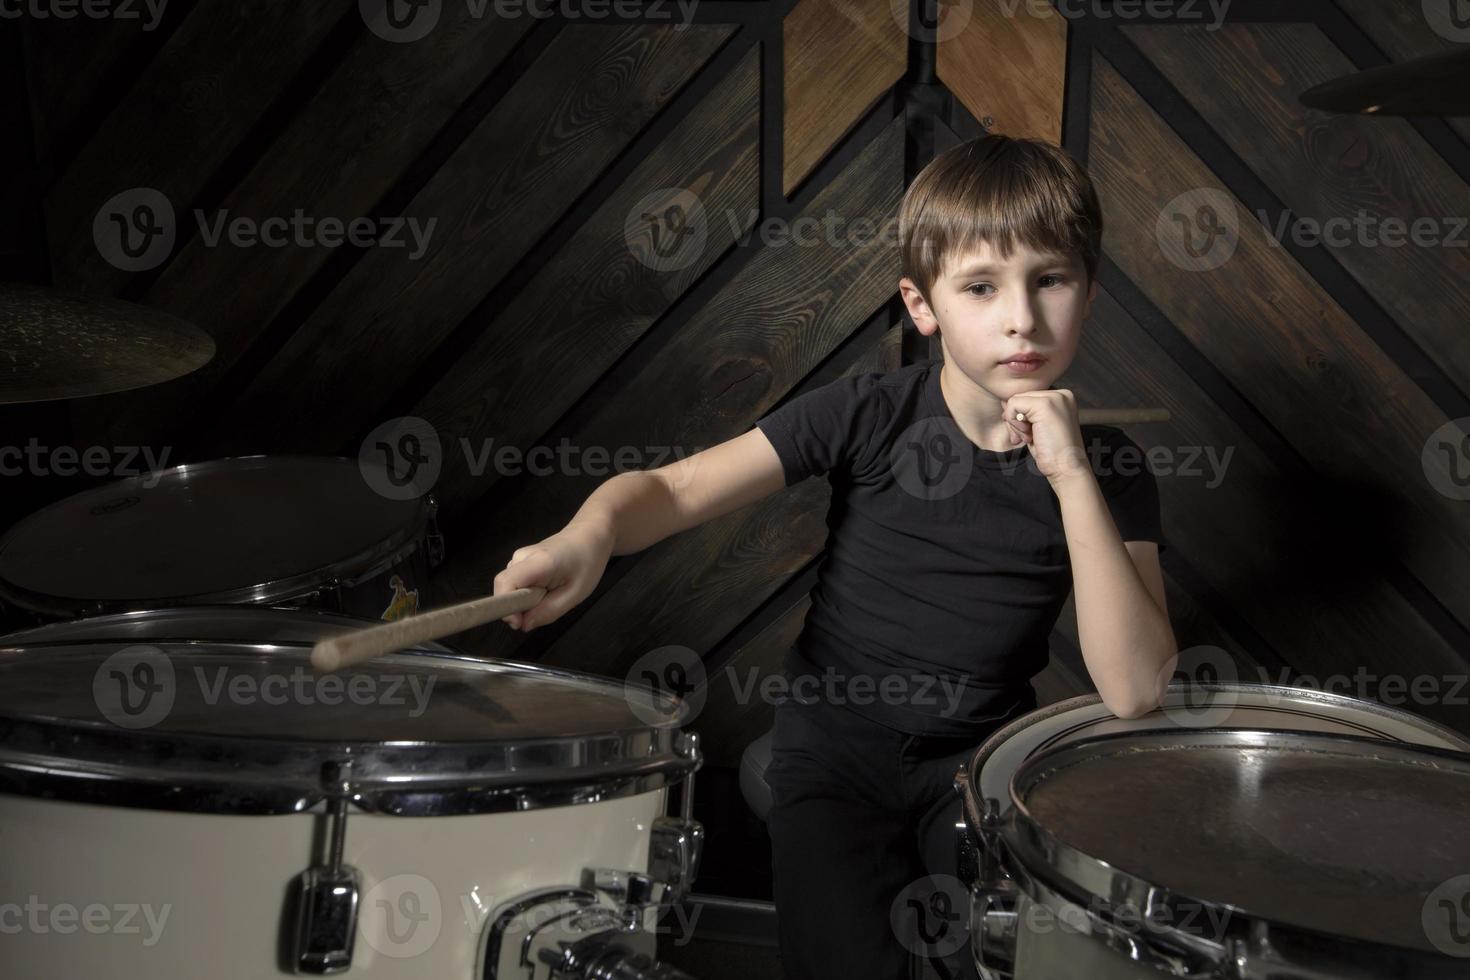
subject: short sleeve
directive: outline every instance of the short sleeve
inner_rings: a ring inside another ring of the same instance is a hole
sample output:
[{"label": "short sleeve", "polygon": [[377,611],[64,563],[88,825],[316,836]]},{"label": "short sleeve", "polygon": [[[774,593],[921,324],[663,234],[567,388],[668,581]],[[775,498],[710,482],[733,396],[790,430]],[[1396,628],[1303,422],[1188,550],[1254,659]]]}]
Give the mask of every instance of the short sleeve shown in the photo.
[{"label": "short sleeve", "polygon": [[1084,428],[1084,439],[1099,485],[1122,541],[1152,541],[1158,543],[1160,554],[1168,548],[1162,530],[1160,501],[1157,482],[1143,450],[1119,429],[1106,426],[1088,426]]},{"label": "short sleeve", "polygon": [[842,377],[797,397],[771,411],[755,424],[766,435],[781,461],[787,487],[812,476],[830,473],[850,474],[870,445],[883,413],[876,389],[882,373],[867,373]]}]

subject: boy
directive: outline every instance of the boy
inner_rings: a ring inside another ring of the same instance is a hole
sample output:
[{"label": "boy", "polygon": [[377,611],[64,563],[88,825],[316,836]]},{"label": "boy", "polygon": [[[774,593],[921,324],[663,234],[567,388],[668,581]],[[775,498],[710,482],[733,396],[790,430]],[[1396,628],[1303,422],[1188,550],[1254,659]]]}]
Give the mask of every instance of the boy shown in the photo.
[{"label": "boy", "polygon": [[[549,592],[537,607],[505,620],[519,630],[550,623],[591,592],[612,554],[628,554],[808,477],[826,473],[833,486],[828,545],[802,632],[784,667],[794,695],[778,705],[769,769],[774,882],[784,976],[790,980],[916,976],[918,943],[901,919],[932,912],[962,923],[968,909],[945,908],[923,889],[925,875],[955,875],[953,774],[990,732],[1036,704],[1029,680],[1047,664],[1049,633],[1072,588],[1083,657],[1105,705],[1122,717],[1140,716],[1158,704],[1177,658],[1158,561],[1161,536],[1156,485],[1146,467],[1115,465],[1109,453],[1133,444],[1118,430],[1091,426],[1093,455],[1087,455],[1071,391],[1051,387],[1072,361],[1095,293],[1102,217],[1090,179],[1072,157],[1053,144],[988,135],[936,156],[907,190],[900,212],[901,295],[919,332],[941,338],[944,361],[839,379],[775,409],[743,435],[656,471],[622,473],[600,486],[561,532],[516,553],[495,580],[495,593],[538,584]],[[945,969],[973,975],[968,950],[949,947]]]}]

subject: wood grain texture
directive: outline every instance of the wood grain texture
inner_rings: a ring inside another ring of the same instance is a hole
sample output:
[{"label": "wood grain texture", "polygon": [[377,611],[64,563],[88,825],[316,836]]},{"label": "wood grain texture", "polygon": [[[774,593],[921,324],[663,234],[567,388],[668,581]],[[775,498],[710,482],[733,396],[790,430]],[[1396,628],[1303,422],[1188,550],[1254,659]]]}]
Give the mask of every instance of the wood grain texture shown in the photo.
[{"label": "wood grain texture", "polygon": [[775,706],[759,695],[764,678],[782,676],[784,654],[796,642],[811,604],[809,595],[802,595],[799,599],[746,643],[726,662],[709,671],[703,708],[691,726],[700,734],[708,765],[737,766],[749,743],[773,727]]},{"label": "wood grain texture", "polygon": [[800,0],[783,20],[783,190],[789,197],[846,134],[904,74],[907,61],[907,29],[893,18],[889,0]]},{"label": "wood grain texture", "polygon": [[[1356,278],[1390,315],[1465,390],[1470,390],[1470,333],[1463,324],[1470,307],[1470,247],[1449,245],[1443,237],[1454,233],[1462,244],[1469,239],[1470,189],[1404,119],[1328,114],[1301,106],[1296,96],[1318,80],[1348,73],[1354,67],[1315,26],[1295,24],[1232,24],[1215,31],[1193,28],[1129,28],[1127,33],[1266,184],[1296,214],[1320,220],[1354,221],[1361,214],[1372,220],[1371,240],[1354,230],[1344,231],[1342,244],[1321,245]],[[1434,223],[1436,244],[1420,245],[1401,233],[1398,247],[1379,241],[1386,218],[1411,226],[1421,218]],[[1217,83],[1223,77],[1234,79],[1228,87]],[[1269,215],[1273,228],[1281,215]]]},{"label": "wood grain texture", "polygon": [[78,16],[65,19],[27,17],[20,23],[25,47],[26,83],[33,107],[32,114],[39,159],[55,167],[80,137],[92,114],[122,92],[117,91],[118,72],[136,56],[152,49],[192,9],[192,0],[170,0],[156,20],[143,3],[132,5],[133,17],[127,19]]},{"label": "wood grain texture", "polygon": [[[503,309],[493,310],[480,328],[478,340],[411,412],[433,425],[447,451],[435,491],[448,523],[501,478],[494,464],[474,473],[485,453],[505,447],[528,447],[554,424],[750,227],[759,211],[758,135],[759,117],[759,52],[753,48],[733,72],[637,167],[555,257],[538,271]],[[701,230],[702,242],[687,241],[673,263],[653,261],[629,245],[629,219],[639,210],[652,214],[666,237],[671,213]],[[660,191],[671,192],[675,213],[648,207]],[[698,214],[682,208],[687,199],[698,202]]]},{"label": "wood grain texture", "polygon": [[1045,16],[1033,15],[1034,4],[1014,3],[1007,0],[977,0],[970,9],[970,19],[963,28],[938,43],[936,72],[943,83],[988,131],[1014,137],[1033,137],[1059,144],[1062,138],[1062,122],[1066,80],[1067,20],[1047,6]]},{"label": "wood grain texture", "polygon": [[[1470,608],[1470,585],[1459,572],[1470,558],[1470,514],[1432,489],[1422,471],[1421,448],[1445,418],[1289,256],[1265,242],[1259,223],[1241,219],[1238,246],[1228,264],[1211,272],[1186,272],[1176,264],[1184,254],[1176,240],[1155,234],[1169,203],[1188,190],[1219,187],[1213,176],[1104,59],[1095,60],[1090,167],[1105,212],[1105,252],[1277,430],[1312,470],[1301,483],[1258,450],[1238,449],[1227,480],[1203,498],[1197,485],[1161,480],[1166,533],[1294,667],[1317,673],[1351,670],[1354,663],[1441,675],[1464,666],[1400,597],[1382,585],[1382,563],[1400,560],[1463,619]],[[1155,357],[1132,369],[1121,355],[1112,370],[1130,380],[1137,402],[1168,408],[1179,446],[1247,447],[1250,441],[1214,406],[1202,403],[1188,376]],[[1129,337],[1131,328],[1105,298],[1094,314],[1108,322],[1110,338]],[[1083,357],[1110,358],[1117,345],[1089,346]]]},{"label": "wood grain texture", "polygon": [[[1396,63],[1463,49],[1465,43],[1470,40],[1470,31],[1463,37],[1447,37],[1431,27],[1422,4],[1407,2],[1385,2],[1381,0],[1336,0],[1336,4],[1388,55],[1391,62]],[[1465,139],[1470,142],[1470,118],[1446,118],[1445,122]],[[1455,4],[1445,3],[1442,8],[1446,14],[1455,9]]]},{"label": "wood grain texture", "polygon": [[616,29],[586,26],[565,28],[408,207],[406,215],[437,222],[422,256],[406,248],[370,250],[270,362],[242,397],[230,426],[241,432],[272,433],[276,450],[340,446],[374,425],[373,410],[426,358],[704,64],[733,32],[725,26],[679,29],[638,25]]},{"label": "wood grain texture", "polygon": [[113,292],[131,275],[106,263],[93,238],[93,221],[100,208],[114,195],[140,186],[155,189],[170,199],[178,223],[191,220],[189,211],[199,190],[344,13],[337,5],[265,0],[242,4],[226,0],[201,0],[47,195],[46,207],[53,272],[56,284],[97,292]]},{"label": "wood grain texture", "polygon": [[[563,438],[583,451],[599,446],[611,456],[621,447],[673,447],[681,457],[742,433],[893,295],[898,278],[897,253],[877,234],[853,241],[820,235],[810,245],[763,248],[636,374],[609,378],[587,397],[601,408]],[[527,478],[502,508],[473,510],[467,520],[445,530],[461,533],[434,585],[454,596],[485,593],[513,550],[557,531],[605,477],[580,469]],[[833,183],[814,198],[804,216],[840,215],[846,223],[868,220],[872,229],[895,217],[903,186],[903,119],[895,119]],[[529,634],[505,630],[467,635],[465,648],[494,656],[511,656]]]},{"label": "wood grain texture", "polygon": [[[259,221],[296,215],[347,221],[368,216],[450,117],[478,88],[534,22],[531,18],[472,17],[463,6],[449,5],[434,31],[415,43],[390,43],[365,30],[337,69],[293,117],[289,125],[254,168],[207,218],[211,221],[244,217]],[[94,425],[104,426],[114,444],[175,440],[200,421],[195,410],[201,405],[220,411],[218,386],[287,304],[336,251],[353,247],[290,240],[282,247],[236,247],[225,238],[214,246],[198,235],[186,244],[143,299],[146,303],[207,326],[216,343],[216,357],[206,369],[180,383],[80,407]]]}]

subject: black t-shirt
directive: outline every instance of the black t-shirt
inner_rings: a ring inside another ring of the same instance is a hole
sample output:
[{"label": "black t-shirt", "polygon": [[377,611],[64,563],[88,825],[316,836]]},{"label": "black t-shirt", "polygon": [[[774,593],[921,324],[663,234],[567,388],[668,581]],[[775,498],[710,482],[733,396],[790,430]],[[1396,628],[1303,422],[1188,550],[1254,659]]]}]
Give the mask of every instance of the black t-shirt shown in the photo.
[{"label": "black t-shirt", "polygon": [[[790,401],[757,421],[781,460],[787,485],[824,473],[834,489],[827,518],[829,537],[804,627],[785,665],[797,697],[833,700],[890,727],[912,734],[966,734],[1009,711],[1030,694],[1029,680],[1047,665],[1049,635],[1071,589],[1071,566],[1057,497],[1024,445],[1008,451],[983,450],[962,434],[942,396],[938,361],[842,378]],[[1121,539],[1156,541],[1164,551],[1157,486],[1140,449],[1116,427],[1082,426],[1083,441]]]}]

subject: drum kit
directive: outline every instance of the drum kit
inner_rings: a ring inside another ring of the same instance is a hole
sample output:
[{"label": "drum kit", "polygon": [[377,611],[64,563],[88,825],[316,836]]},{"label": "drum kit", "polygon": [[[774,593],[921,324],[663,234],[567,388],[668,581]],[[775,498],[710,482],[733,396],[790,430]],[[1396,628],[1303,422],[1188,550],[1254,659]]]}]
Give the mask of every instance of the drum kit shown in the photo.
[{"label": "drum kit", "polygon": [[[691,806],[701,749],[678,696],[593,675],[462,655],[438,639],[534,605],[536,589],[422,613],[429,572],[443,554],[431,500],[376,493],[355,459],[254,456],[185,465],[87,490],[24,519],[0,539],[0,597],[29,622],[0,640],[0,962],[6,977],[238,978],[314,974],[536,980],[684,977],[654,958],[659,913],[690,895],[704,837]],[[1047,706],[996,731],[958,772],[957,875],[967,890],[970,953],[983,980],[1210,978],[1217,980],[1336,980],[1470,976],[1470,877],[1457,892],[1445,884],[1470,871],[1470,740],[1407,712],[1340,695],[1260,684],[1176,685],[1150,716],[1121,721],[1091,695]],[[213,343],[195,327],[132,304],[86,299],[35,287],[0,287],[9,357],[0,359],[0,404],[127,390],[189,373],[212,357]],[[1302,99],[1337,112],[1467,112],[1467,58],[1459,54],[1330,83]]]}]

